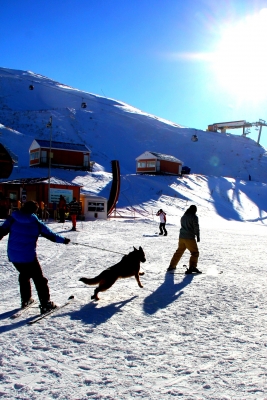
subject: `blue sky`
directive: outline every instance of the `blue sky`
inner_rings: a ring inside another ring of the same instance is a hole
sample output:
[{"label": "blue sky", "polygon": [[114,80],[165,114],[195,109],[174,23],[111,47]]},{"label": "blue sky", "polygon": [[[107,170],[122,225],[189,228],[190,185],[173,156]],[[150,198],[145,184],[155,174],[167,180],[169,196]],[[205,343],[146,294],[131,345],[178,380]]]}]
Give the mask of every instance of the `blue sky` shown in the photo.
[{"label": "blue sky", "polygon": [[[123,101],[144,111],[186,126],[205,130],[210,123],[245,119],[251,123],[261,118],[267,121],[267,58],[266,54],[267,34],[267,1],[258,0],[71,0],[2,0],[0,18],[0,66],[15,69],[30,70],[79,89]],[[262,130],[261,144],[267,147],[267,127]],[[250,137],[257,139],[258,133],[252,128]],[[236,130],[232,133],[241,134],[241,130]]]}]

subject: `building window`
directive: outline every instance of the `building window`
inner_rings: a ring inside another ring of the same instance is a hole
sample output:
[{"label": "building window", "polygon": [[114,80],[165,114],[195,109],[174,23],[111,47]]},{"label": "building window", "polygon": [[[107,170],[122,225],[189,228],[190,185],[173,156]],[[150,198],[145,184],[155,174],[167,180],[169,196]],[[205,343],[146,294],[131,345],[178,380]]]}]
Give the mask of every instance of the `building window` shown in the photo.
[{"label": "building window", "polygon": [[146,168],[146,162],[140,162],[142,161],[138,162],[138,168]]},{"label": "building window", "polygon": [[45,163],[43,164],[47,163],[47,151],[43,150],[41,152],[41,163]]},{"label": "building window", "polygon": [[88,211],[97,212],[104,212],[104,202],[88,202]]},{"label": "building window", "polygon": [[8,197],[9,197],[11,201],[16,201],[18,198],[18,194],[17,192],[13,192],[9,191],[8,193]]},{"label": "building window", "polygon": [[34,160],[39,159],[39,151],[34,152],[30,153],[30,160]]},{"label": "building window", "polygon": [[148,161],[147,163],[147,167],[154,168],[155,168],[155,161]]},{"label": "building window", "polygon": [[88,154],[84,154],[83,165],[84,167],[88,167],[89,165],[89,155]]}]

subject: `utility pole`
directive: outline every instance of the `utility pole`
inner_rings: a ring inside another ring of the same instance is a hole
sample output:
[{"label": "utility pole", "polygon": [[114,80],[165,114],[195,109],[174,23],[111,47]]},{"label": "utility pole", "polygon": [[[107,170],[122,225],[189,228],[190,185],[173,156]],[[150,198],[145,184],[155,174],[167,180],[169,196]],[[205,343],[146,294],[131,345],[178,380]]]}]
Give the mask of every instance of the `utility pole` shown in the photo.
[{"label": "utility pole", "polygon": [[259,132],[258,137],[257,144],[259,145],[260,144],[260,140],[262,128],[262,124],[260,124]]},{"label": "utility pole", "polygon": [[52,135],[52,116],[50,116],[50,119],[48,123],[47,122],[47,127],[50,128],[50,138],[49,155],[49,159],[48,176],[48,197],[47,206],[49,209],[50,195],[50,187],[51,169],[51,153]]}]

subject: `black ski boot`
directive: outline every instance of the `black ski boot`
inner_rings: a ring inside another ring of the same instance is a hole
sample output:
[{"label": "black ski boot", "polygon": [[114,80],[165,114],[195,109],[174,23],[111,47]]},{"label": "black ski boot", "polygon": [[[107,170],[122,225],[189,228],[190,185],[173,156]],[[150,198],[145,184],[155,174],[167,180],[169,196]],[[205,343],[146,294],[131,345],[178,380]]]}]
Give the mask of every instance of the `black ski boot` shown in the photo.
[{"label": "black ski boot", "polygon": [[194,273],[199,274],[203,273],[199,270],[197,269],[199,268],[192,266],[190,266],[185,272],[185,274],[192,274]]},{"label": "black ski boot", "polygon": [[28,299],[30,300],[24,301],[22,299],[21,303],[21,307],[22,309],[29,306],[30,305],[34,302],[34,299],[32,298]]},{"label": "black ski boot", "polygon": [[46,304],[42,305],[40,305],[40,313],[43,314],[44,314],[58,307],[57,306],[55,303],[54,303],[50,301],[49,300]]}]

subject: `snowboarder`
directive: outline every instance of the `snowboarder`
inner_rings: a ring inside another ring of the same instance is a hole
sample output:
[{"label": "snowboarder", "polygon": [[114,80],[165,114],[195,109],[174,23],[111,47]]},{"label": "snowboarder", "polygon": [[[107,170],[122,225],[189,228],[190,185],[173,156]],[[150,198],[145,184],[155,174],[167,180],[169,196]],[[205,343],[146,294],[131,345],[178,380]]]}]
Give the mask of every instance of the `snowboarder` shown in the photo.
[{"label": "snowboarder", "polygon": [[70,202],[68,206],[72,222],[72,230],[75,231],[76,231],[76,223],[77,215],[79,214],[80,210],[80,204],[76,201],[76,197],[73,197],[73,201]]},{"label": "snowboarder", "polygon": [[[198,270],[197,266],[199,254],[197,243],[200,242],[200,232],[198,220],[198,217],[196,216],[197,208],[195,205],[191,205],[184,214],[181,219],[181,227],[179,236],[178,247],[171,260],[167,271],[174,270],[186,249],[190,250],[191,256],[189,262],[189,269],[186,270],[185,274],[198,273],[202,272]],[[197,242],[196,241],[195,237],[197,238]]]},{"label": "snowboarder", "polygon": [[159,235],[163,235],[163,231],[164,232],[164,236],[167,236],[167,231],[165,227],[166,223],[166,214],[161,208],[157,213],[156,215],[160,217],[160,221],[159,228],[160,232]]},{"label": "snowboarder", "polygon": [[42,314],[47,312],[57,307],[50,299],[48,281],[43,275],[42,269],[37,258],[36,250],[37,240],[40,235],[54,242],[68,244],[71,240],[53,232],[42,222],[37,218],[38,204],[34,201],[27,201],[20,211],[14,211],[5,221],[0,227],[0,240],[9,233],[8,246],[7,250],[9,261],[11,261],[19,273],[19,280],[21,300],[21,307],[25,308],[34,301],[31,296],[31,286],[30,279],[33,279],[38,295],[40,303],[40,310]]}]

